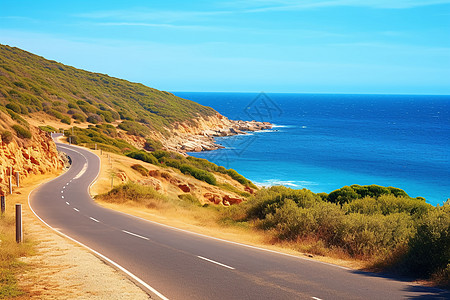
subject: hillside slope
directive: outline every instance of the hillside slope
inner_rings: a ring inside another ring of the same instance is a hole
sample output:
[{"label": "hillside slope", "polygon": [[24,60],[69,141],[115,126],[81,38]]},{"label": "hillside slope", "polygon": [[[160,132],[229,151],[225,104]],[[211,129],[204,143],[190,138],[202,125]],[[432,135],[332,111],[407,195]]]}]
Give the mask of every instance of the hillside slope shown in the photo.
[{"label": "hillside slope", "polygon": [[[0,44],[0,106],[4,106],[20,114],[28,114],[41,111],[59,119],[64,123],[81,122],[88,121],[95,124],[102,122],[110,123],[116,120],[128,120],[128,126],[133,126],[132,122],[137,122],[151,130],[165,133],[166,129],[172,128],[176,123],[189,122],[195,118],[213,116],[217,114],[213,109],[178,97],[170,93],[150,88],[141,84],[111,77],[104,74],[94,73],[78,69],[53,61],[44,58],[19,49]],[[133,124],[145,134],[146,129]]]}]

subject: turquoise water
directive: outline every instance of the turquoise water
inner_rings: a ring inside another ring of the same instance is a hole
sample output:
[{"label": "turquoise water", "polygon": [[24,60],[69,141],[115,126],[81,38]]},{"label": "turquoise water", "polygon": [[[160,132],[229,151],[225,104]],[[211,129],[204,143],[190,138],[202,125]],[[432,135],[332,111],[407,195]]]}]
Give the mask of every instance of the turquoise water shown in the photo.
[{"label": "turquoise water", "polygon": [[187,93],[177,92],[176,95],[212,107],[224,115],[232,119],[267,121],[276,125],[273,129],[235,137],[217,138],[218,142],[227,148],[219,150],[192,154],[236,170],[257,184],[264,185],[272,185],[279,184],[296,188],[307,188],[315,192],[330,192],[343,186],[354,184],[376,184],[386,186],[394,186],[405,190],[412,197],[422,196],[434,205],[443,203],[450,195],[450,96],[370,95],[273,94],[231,93]]}]

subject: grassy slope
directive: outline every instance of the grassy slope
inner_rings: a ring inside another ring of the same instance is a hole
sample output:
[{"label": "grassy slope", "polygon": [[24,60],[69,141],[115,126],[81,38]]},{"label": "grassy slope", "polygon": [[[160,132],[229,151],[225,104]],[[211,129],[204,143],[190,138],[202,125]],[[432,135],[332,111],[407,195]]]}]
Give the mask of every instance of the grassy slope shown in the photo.
[{"label": "grassy slope", "polygon": [[104,120],[110,122],[120,119],[139,123],[151,129],[164,132],[165,127],[169,128],[173,123],[178,122],[188,121],[197,116],[208,116],[216,113],[213,109],[175,96],[170,93],[147,87],[141,84],[111,77],[107,75],[85,71],[43,58],[25,51],[0,44],[0,107],[9,105],[9,108],[21,114],[27,114],[38,111],[43,111],[66,122],[81,121],[88,119],[95,122]]}]

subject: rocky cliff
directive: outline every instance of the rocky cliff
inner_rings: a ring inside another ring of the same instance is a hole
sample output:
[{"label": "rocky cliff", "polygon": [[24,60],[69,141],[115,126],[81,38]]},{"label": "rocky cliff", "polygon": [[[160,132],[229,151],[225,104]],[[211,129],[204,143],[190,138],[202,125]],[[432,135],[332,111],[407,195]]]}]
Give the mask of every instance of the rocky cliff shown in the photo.
[{"label": "rocky cliff", "polygon": [[[40,174],[56,172],[62,169],[63,164],[57,152],[56,147],[48,133],[42,131],[34,127],[30,127],[32,138],[19,138],[13,134],[15,131],[3,122],[0,125],[0,133],[9,132],[12,134],[8,137],[5,135],[0,134],[0,189],[5,192],[9,191],[8,183],[10,174],[15,175],[18,171],[21,180],[33,174]],[[0,113],[0,118],[6,117]],[[13,182],[15,185],[15,177],[13,177]]]},{"label": "rocky cliff", "polygon": [[272,128],[272,124],[265,122],[234,120],[230,120],[226,117],[217,113],[216,115],[195,118],[192,122],[177,123],[171,131],[172,135],[168,138],[163,138],[163,143],[167,150],[175,151],[180,153],[191,152],[195,152],[215,150],[223,147],[215,142],[214,138],[241,134],[245,134],[248,132],[263,130]]}]

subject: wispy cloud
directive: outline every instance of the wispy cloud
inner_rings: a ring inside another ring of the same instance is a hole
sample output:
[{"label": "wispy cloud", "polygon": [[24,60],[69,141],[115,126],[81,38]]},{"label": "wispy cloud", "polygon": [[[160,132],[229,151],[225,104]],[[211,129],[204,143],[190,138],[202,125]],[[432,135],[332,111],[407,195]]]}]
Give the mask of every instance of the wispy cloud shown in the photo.
[{"label": "wispy cloud", "polygon": [[90,25],[102,26],[135,27],[150,27],[159,28],[174,29],[197,30],[215,30],[219,29],[219,28],[208,26],[185,25],[179,25],[160,23],[153,23],[133,22],[97,22],[99,23],[94,23]]},{"label": "wispy cloud", "polygon": [[123,20],[146,21],[163,21],[168,23],[173,22],[189,20],[200,20],[203,18],[207,18],[222,15],[232,14],[233,11],[218,10],[208,11],[184,11],[170,10],[128,9],[125,10],[97,11],[79,14],[76,14],[75,17],[90,19],[108,19]]},{"label": "wispy cloud", "polygon": [[365,7],[379,9],[405,9],[417,7],[444,4],[450,4],[450,0],[306,0],[302,1],[290,0],[255,0],[243,1],[240,0],[236,1],[231,1],[227,3],[227,6],[232,7],[239,7],[247,12],[253,12],[286,11],[333,7],[340,7],[344,6],[349,7]]}]

